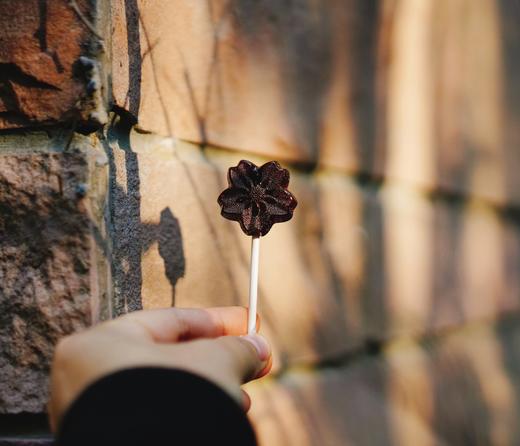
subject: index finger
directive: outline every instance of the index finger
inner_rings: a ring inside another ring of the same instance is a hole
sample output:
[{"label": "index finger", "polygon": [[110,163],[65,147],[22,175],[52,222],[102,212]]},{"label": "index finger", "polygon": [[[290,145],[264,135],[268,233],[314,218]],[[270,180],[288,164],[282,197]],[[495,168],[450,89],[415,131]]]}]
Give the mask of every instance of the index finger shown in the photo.
[{"label": "index finger", "polygon": [[128,314],[111,322],[113,324],[135,324],[134,328],[144,329],[147,335],[156,342],[164,343],[175,342],[199,338],[213,338],[223,336],[236,336],[245,334],[247,330],[247,308],[235,306],[233,307],[196,308],[169,308],[139,311]]}]

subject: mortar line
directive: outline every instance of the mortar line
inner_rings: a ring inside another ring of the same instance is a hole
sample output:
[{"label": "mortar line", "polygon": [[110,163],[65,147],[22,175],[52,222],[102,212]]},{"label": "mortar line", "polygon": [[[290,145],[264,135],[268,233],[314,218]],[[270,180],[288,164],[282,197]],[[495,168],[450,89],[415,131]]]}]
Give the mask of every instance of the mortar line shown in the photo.
[{"label": "mortar line", "polygon": [[512,313],[505,314],[496,320],[484,319],[469,322],[460,326],[447,327],[436,332],[414,336],[413,334],[386,340],[369,340],[359,347],[315,363],[300,363],[296,362],[269,374],[264,380],[278,380],[294,373],[314,373],[323,371],[334,370],[357,364],[368,359],[384,361],[385,356],[395,355],[398,351],[405,351],[413,346],[424,350],[439,344],[443,341],[467,333],[472,333],[483,329],[495,330],[509,327],[520,322],[520,311]]},{"label": "mortar line", "polygon": [[[367,187],[376,190],[390,186],[406,189],[430,200],[438,200],[463,206],[469,203],[480,204],[491,209],[500,214],[506,214],[507,217],[520,220],[520,204],[506,203],[501,203],[492,199],[439,185],[430,187],[397,178],[387,177],[363,170],[356,171],[328,165],[320,165],[316,162],[284,160],[280,160],[300,175],[311,176],[335,175],[343,177],[352,181],[358,185]],[[205,149],[206,153],[225,153],[231,155],[243,154],[245,156],[251,156],[266,161],[273,159],[265,154],[244,150],[238,150],[213,144],[207,144]],[[177,140],[200,148],[200,143],[181,138],[176,138]]]}]

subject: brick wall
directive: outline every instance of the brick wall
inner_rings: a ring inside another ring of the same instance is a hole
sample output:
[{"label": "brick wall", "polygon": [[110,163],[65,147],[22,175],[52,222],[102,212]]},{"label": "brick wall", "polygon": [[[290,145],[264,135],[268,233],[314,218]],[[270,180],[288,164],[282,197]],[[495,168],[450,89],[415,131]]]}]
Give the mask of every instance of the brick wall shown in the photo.
[{"label": "brick wall", "polygon": [[[0,435],[20,445],[23,438],[42,437],[46,364],[57,337],[97,320],[141,308],[247,304],[249,241],[235,224],[220,217],[216,198],[225,185],[226,169],[244,157],[258,163],[276,158],[291,170],[291,188],[300,202],[292,221],[275,227],[262,242],[260,292],[262,331],[275,346],[273,375],[247,387],[253,399],[251,417],[263,445],[358,445],[517,444],[520,436],[516,421],[520,408],[519,330],[520,266],[519,168],[520,68],[520,10],[513,0],[334,0],[286,2],[234,0],[222,1],[120,0],[111,2],[111,17],[97,2],[78,2],[81,15],[65,1],[50,0],[44,9],[36,0],[23,28],[0,27],[0,43],[18,38],[28,50],[1,49],[0,67],[0,118],[5,116],[0,144],[0,199],[1,249],[0,340],[0,396]],[[56,90],[31,83],[41,78],[38,66],[26,60],[57,60],[65,67]],[[43,33],[42,13],[50,24],[60,20],[72,36],[62,56],[59,44],[42,45],[42,34],[51,39],[53,26]],[[0,0],[0,12],[14,3]],[[79,76],[72,67],[86,67]]]}]

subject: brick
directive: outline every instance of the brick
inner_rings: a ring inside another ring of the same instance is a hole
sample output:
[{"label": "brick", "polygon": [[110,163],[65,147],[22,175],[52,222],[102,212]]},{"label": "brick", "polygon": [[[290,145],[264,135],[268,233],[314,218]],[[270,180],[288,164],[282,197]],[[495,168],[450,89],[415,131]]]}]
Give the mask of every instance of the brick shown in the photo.
[{"label": "brick", "polygon": [[[372,318],[377,317],[378,312],[367,306],[367,302],[373,302],[367,296],[373,296],[375,300],[382,297],[382,282],[384,265],[382,261],[381,250],[382,239],[381,232],[382,215],[378,198],[372,189],[365,189],[351,179],[343,175],[324,172],[315,179],[316,187],[316,195],[310,205],[318,209],[318,219],[316,223],[316,230],[322,243],[320,260],[326,270],[332,285],[344,319],[345,332],[343,336],[354,339],[360,337],[364,340],[368,335],[367,327],[379,324]],[[313,251],[307,251],[307,257],[313,257]],[[379,327],[384,330],[384,324]]]},{"label": "brick", "polygon": [[516,80],[520,64],[516,60],[520,42],[514,7],[510,2],[435,1],[402,0],[397,2],[331,1],[303,5],[266,1],[254,4],[244,0],[229,2],[138,1],[113,3],[115,104],[132,112],[146,131],[259,154],[276,159],[325,165],[340,170],[387,177],[428,190],[447,190],[458,194],[476,196],[503,205],[520,203],[517,174],[520,164],[518,145],[519,86]]},{"label": "brick", "polygon": [[87,129],[97,126],[106,121],[105,99],[102,85],[105,81],[100,62],[104,42],[85,24],[86,19],[96,34],[102,32],[106,15],[99,3],[82,0],[75,2],[82,17],[74,10],[72,2],[65,0],[13,2],[9,0],[0,0],[0,31],[0,129],[24,127],[62,122],[74,122]]},{"label": "brick", "polygon": [[377,64],[377,37],[378,5],[367,6],[363,1],[317,3],[313,5],[295,5],[269,1],[259,4],[243,1],[205,3],[201,2],[164,1],[152,2],[114,2],[112,10],[114,21],[113,60],[116,104],[134,113],[142,129],[164,135],[174,135],[188,140],[245,150],[285,160],[317,162],[323,145],[323,158],[351,168],[372,157],[373,131],[371,119],[375,114],[374,69]]},{"label": "brick", "polygon": [[512,59],[520,44],[520,33],[510,16],[514,16],[513,5],[507,2],[487,2],[477,5],[469,0],[457,2],[441,1],[420,2],[408,0],[399,2],[394,14],[395,29],[389,36],[389,45],[394,55],[388,71],[386,96],[388,120],[385,162],[379,174],[430,189],[442,189],[480,197],[501,204],[520,203],[515,173],[520,165],[520,156],[514,148],[518,137],[518,101],[520,89],[513,77],[518,71],[518,63]]},{"label": "brick", "polygon": [[[0,376],[0,413],[40,413],[46,410],[48,368],[55,343],[61,336],[80,329],[99,319],[107,311],[106,286],[107,271],[102,254],[103,247],[102,203],[104,199],[103,167],[95,164],[96,151],[85,152],[82,144],[73,142],[68,153],[16,153],[17,138],[12,138],[12,153],[0,153],[0,298]],[[93,180],[94,172],[99,176],[98,180]]]},{"label": "brick", "polygon": [[305,445],[331,444],[376,445],[397,444],[410,445],[493,444],[510,445],[517,444],[520,433],[516,421],[519,408],[520,373],[517,343],[520,326],[517,319],[508,319],[497,325],[475,325],[423,343],[408,341],[391,342],[378,356],[359,356],[341,366],[306,371],[290,370],[281,375],[250,383],[245,387],[252,399],[250,416],[262,445],[300,444]]},{"label": "brick", "polygon": [[472,321],[496,318],[503,314],[518,311],[518,297],[520,282],[515,272],[520,260],[520,233],[515,219],[506,216],[478,202],[454,203],[442,199],[429,197],[405,187],[388,185],[379,189],[369,185],[362,187],[342,175],[325,173],[317,178],[319,193],[318,204],[324,254],[321,259],[326,265],[337,293],[340,297],[345,315],[348,338],[357,335],[369,339],[383,339],[436,332]]},{"label": "brick", "polygon": [[379,247],[384,264],[381,277],[377,277],[383,284],[379,294],[375,292],[366,295],[367,312],[372,315],[369,322],[375,323],[368,330],[375,335],[385,331],[391,337],[411,333],[438,331],[448,327],[458,326],[470,321],[495,318],[502,314],[518,310],[519,279],[514,271],[520,260],[520,234],[516,222],[498,214],[485,206],[474,203],[457,206],[439,199],[433,201],[410,190],[388,187],[379,193],[382,210],[382,237]]},{"label": "brick", "polygon": [[401,407],[407,412],[416,414],[424,423],[428,423],[444,444],[517,444],[520,434],[516,421],[519,408],[519,395],[518,353],[515,344],[518,339],[518,319],[495,327],[483,325],[465,329],[422,347],[410,345],[394,346],[386,355],[388,364],[387,386],[392,405]]},{"label": "brick", "polygon": [[429,426],[413,413],[391,405],[387,399],[385,386],[386,372],[385,366],[377,360],[369,359],[347,367],[335,369],[324,369],[313,372],[289,372],[276,381],[266,381],[247,385],[246,389],[252,399],[250,417],[256,429],[260,445],[285,445],[290,444],[313,445],[367,445],[418,444],[431,445],[438,444]]}]

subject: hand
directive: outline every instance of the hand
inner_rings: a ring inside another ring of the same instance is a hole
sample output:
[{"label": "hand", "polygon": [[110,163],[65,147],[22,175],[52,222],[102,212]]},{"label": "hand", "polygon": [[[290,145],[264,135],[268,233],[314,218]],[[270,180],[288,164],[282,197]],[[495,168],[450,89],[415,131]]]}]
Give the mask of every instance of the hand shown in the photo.
[{"label": "hand", "polygon": [[239,336],[246,332],[247,320],[247,310],[241,307],[223,307],[207,309],[194,309],[172,308],[134,312],[114,320],[102,323],[87,330],[64,338],[57,344],[51,371],[51,397],[49,408],[51,427],[55,431],[62,416],[72,402],[89,385],[103,376],[122,369],[146,366],[166,367],[185,370],[199,375],[217,384],[248,409],[250,405],[249,397],[240,388],[241,384],[268,374],[271,367],[270,347],[265,339],[258,335]]}]

